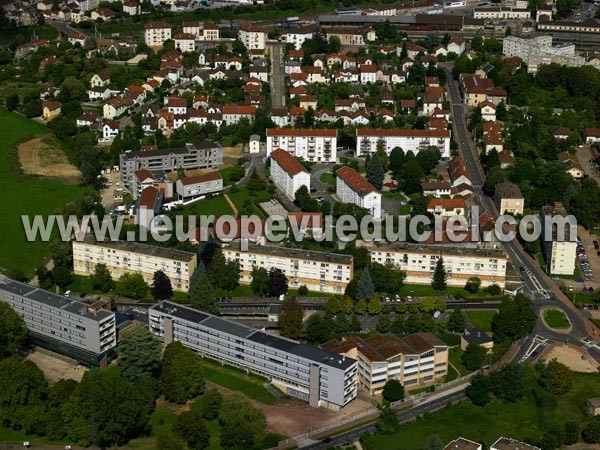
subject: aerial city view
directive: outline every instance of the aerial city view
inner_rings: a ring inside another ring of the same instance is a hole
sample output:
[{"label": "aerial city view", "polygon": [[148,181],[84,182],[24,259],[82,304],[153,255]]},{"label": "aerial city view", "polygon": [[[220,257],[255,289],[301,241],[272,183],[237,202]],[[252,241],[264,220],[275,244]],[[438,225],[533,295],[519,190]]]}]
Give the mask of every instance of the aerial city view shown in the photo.
[{"label": "aerial city view", "polygon": [[0,449],[260,450],[265,449],[445,450],[600,450],[600,0],[3,0],[0,9],[0,183],[6,209],[0,217]]}]

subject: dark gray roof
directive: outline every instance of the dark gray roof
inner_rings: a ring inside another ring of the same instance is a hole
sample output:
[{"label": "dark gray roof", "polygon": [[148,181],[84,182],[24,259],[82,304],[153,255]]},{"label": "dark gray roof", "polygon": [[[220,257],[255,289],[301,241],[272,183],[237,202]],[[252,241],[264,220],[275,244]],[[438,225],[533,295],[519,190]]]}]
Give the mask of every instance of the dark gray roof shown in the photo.
[{"label": "dark gray roof", "polygon": [[201,322],[210,316],[207,314],[192,308],[187,307],[183,307],[175,303],[166,301],[158,304],[150,308],[168,314],[173,315],[187,321],[197,323]]},{"label": "dark gray roof", "polygon": [[191,261],[196,258],[196,254],[191,252],[183,251],[165,247],[161,247],[134,242],[124,241],[97,241],[93,235],[86,234],[83,240],[83,242],[93,245],[96,245],[107,248],[111,248],[134,253],[138,253],[153,256],[181,261]]},{"label": "dark gray roof", "polygon": [[[320,252],[308,250],[290,248],[272,245],[256,245],[249,242],[247,252],[265,255],[271,255],[277,257],[293,259],[303,259],[319,261],[326,263],[351,265],[354,261],[351,255],[332,253]],[[240,251],[240,241],[233,241],[223,246],[224,250]]]},{"label": "dark gray roof", "polygon": [[0,292],[3,291],[22,296],[48,306],[63,310],[73,314],[77,314],[92,320],[101,321],[113,315],[114,314],[104,310],[94,311],[87,310],[89,305],[70,298],[23,283],[14,280],[6,279],[0,283]]},{"label": "dark gray roof", "polygon": [[471,328],[467,328],[463,334],[464,339],[470,344],[475,344],[479,345],[491,342],[494,340],[488,334],[481,330],[472,326]]},{"label": "dark gray roof", "polygon": [[202,325],[232,334],[239,337],[244,338],[254,332],[255,330],[249,327],[227,320],[214,316],[210,316],[202,322]]},{"label": "dark gray roof", "polygon": [[188,143],[185,147],[160,149],[147,151],[134,151],[128,152],[123,155],[124,160],[139,158],[146,158],[164,156],[175,154],[188,154],[192,150],[196,149],[196,150],[220,148],[219,143],[197,140],[192,143]]}]

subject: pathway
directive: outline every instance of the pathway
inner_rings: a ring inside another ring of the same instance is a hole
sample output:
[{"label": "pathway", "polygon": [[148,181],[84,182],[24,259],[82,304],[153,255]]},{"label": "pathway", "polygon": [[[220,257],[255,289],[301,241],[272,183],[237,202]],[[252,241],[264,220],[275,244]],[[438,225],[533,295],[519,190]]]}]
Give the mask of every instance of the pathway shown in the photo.
[{"label": "pathway", "polygon": [[231,199],[229,198],[228,194],[224,194],[224,197],[232,209],[233,215],[233,216],[237,218],[238,216],[238,211],[235,205]]}]

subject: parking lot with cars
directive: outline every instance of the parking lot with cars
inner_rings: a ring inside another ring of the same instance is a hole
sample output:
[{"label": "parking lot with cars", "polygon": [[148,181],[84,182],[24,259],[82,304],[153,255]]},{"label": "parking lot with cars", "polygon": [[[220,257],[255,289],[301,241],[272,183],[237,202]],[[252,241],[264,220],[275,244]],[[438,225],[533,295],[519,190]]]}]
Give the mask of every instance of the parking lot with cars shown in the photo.
[{"label": "parking lot with cars", "polygon": [[579,291],[593,292],[600,289],[600,238],[579,226],[578,233],[577,258],[577,263],[580,268],[581,278],[584,282],[576,282],[573,287]]}]

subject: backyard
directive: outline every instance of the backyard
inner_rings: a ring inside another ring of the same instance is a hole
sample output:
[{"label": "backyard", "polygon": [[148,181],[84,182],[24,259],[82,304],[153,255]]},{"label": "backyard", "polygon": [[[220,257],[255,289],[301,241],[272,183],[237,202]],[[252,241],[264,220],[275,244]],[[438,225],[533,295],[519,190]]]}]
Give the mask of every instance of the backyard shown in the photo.
[{"label": "backyard", "polygon": [[492,331],[492,322],[493,318],[496,314],[496,311],[480,310],[476,311],[470,310],[465,312],[473,327],[477,328],[488,333]]},{"label": "backyard", "polygon": [[25,140],[26,136],[37,134],[48,134],[46,126],[0,108],[0,118],[3,124],[3,132],[0,136],[0,188],[4,194],[7,208],[0,219],[2,246],[0,253],[0,268],[24,271],[27,276],[32,276],[35,268],[43,264],[47,251],[47,243],[38,239],[28,243],[20,217],[25,214],[31,218],[36,215],[45,216],[59,212],[63,206],[73,200],[82,188],[76,185],[67,185],[60,181],[33,176],[16,176],[12,168],[15,163],[17,142]]}]

